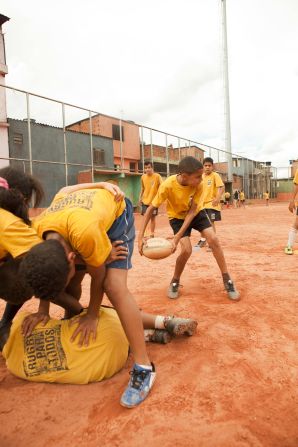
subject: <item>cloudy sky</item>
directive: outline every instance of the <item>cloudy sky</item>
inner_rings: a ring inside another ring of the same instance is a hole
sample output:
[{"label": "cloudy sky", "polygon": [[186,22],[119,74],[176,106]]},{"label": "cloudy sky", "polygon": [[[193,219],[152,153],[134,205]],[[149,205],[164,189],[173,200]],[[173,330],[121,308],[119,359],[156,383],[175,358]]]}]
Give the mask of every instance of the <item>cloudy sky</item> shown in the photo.
[{"label": "cloudy sky", "polygon": [[[115,116],[122,114],[124,118],[187,138],[224,149],[224,119],[221,20],[220,0],[117,0],[110,2],[99,0],[53,0],[49,3],[38,0],[1,0],[1,13],[11,18],[4,26],[9,73],[5,80],[8,85]],[[289,159],[298,158],[298,0],[227,0],[232,152],[262,161],[271,160],[275,166],[286,166]],[[38,116],[37,120],[45,122],[47,118]]]}]

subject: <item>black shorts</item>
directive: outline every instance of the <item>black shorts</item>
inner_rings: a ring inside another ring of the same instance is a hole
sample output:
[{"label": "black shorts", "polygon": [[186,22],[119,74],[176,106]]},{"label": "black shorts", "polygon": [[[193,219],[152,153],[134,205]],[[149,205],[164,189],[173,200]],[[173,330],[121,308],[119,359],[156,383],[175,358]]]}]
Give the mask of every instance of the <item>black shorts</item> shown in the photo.
[{"label": "black shorts", "polygon": [[211,222],[220,221],[221,221],[221,212],[217,210],[211,209],[205,209],[206,213],[207,211],[208,216],[211,221]]},{"label": "black shorts", "polygon": [[[201,232],[206,229],[212,227],[212,225],[207,213],[206,214],[206,210],[201,210],[194,218],[184,233],[182,237],[189,237],[191,234],[191,230],[193,229],[198,231]],[[174,218],[169,221],[174,233],[175,234],[179,233],[178,232],[181,228],[185,220],[181,219]]]},{"label": "black shorts", "polygon": [[296,208],[296,214],[298,217],[298,205]]},{"label": "black shorts", "polygon": [[[141,204],[141,215],[143,215],[147,212],[146,211],[149,206],[150,205],[146,205],[142,203]],[[158,208],[155,208],[153,211],[153,216],[157,216],[158,212]]]}]

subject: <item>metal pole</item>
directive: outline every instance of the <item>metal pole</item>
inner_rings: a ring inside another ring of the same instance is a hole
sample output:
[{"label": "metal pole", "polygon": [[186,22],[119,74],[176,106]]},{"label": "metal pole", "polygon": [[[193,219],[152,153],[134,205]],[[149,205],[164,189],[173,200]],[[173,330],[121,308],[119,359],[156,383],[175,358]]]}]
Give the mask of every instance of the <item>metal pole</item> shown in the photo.
[{"label": "metal pole", "polygon": [[181,157],[181,151],[180,138],[178,138],[178,149],[179,161],[180,163]]},{"label": "metal pole", "polygon": [[152,136],[152,129],[150,129],[150,152],[152,167],[154,166],[153,159],[153,151]]},{"label": "metal pole", "polygon": [[67,187],[68,183],[68,173],[67,154],[67,144],[66,139],[65,120],[65,105],[63,102],[62,107],[62,111],[63,129],[63,135],[64,149],[64,153],[65,171],[65,184]]},{"label": "metal pole", "polygon": [[121,172],[124,168],[123,152],[122,135],[122,109],[120,112],[119,126],[120,132],[120,166]]},{"label": "metal pole", "polygon": [[29,93],[26,93],[26,97],[27,113],[27,118],[28,136],[28,141],[29,155],[29,159],[30,173],[32,176],[33,172],[32,153],[31,131],[31,125],[30,110],[29,97]]},{"label": "metal pole", "polygon": [[167,177],[171,174],[170,173],[169,161],[168,152],[167,136],[167,134],[165,134],[166,150],[166,161]]},{"label": "metal pole", "polygon": [[228,172],[228,181],[232,181],[232,165],[231,142],[231,135],[230,114],[229,91],[229,85],[228,62],[228,57],[227,34],[227,30],[226,7],[226,0],[221,0],[222,20],[222,26],[223,48],[223,71],[224,93],[224,103],[225,125],[225,151],[227,152]]},{"label": "metal pole", "polygon": [[142,171],[144,174],[144,146],[143,131],[143,126],[141,126],[141,147],[142,163]]},{"label": "metal pole", "polygon": [[90,147],[91,165],[91,179],[93,183],[94,181],[94,169],[93,152],[93,146],[92,129],[92,115],[90,110],[89,112],[89,122],[90,140]]}]

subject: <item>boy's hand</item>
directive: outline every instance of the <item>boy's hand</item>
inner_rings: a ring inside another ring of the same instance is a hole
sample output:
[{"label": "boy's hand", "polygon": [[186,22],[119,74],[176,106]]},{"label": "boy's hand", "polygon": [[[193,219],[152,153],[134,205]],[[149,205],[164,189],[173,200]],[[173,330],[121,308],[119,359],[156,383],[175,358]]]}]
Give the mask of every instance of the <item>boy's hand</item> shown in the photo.
[{"label": "boy's hand", "polygon": [[104,189],[108,191],[113,195],[116,202],[118,202],[122,200],[125,196],[125,193],[116,185],[108,182],[104,182],[105,184]]},{"label": "boy's hand", "polygon": [[288,208],[291,213],[293,213],[296,207],[295,206],[295,201],[290,201],[289,206]]},{"label": "boy's hand", "polygon": [[141,238],[143,239],[139,239],[138,242],[138,250],[140,255],[142,256],[143,254],[143,248],[145,240],[146,239]]},{"label": "boy's hand", "polygon": [[24,337],[31,335],[32,331],[33,331],[37,324],[42,323],[43,326],[45,326],[49,320],[50,318],[49,314],[44,312],[38,311],[38,312],[28,315],[23,321],[21,329],[22,333]]},{"label": "boy's hand", "polygon": [[219,202],[219,200],[215,198],[215,199],[212,200],[212,205],[214,206],[218,206]]},{"label": "boy's hand", "polygon": [[126,247],[122,246],[123,242],[122,240],[120,240],[112,242],[112,249],[105,263],[106,264],[108,264],[114,261],[118,260],[122,260],[127,258],[128,254],[128,250]]},{"label": "boy's hand", "polygon": [[176,250],[180,240],[180,237],[178,240],[175,236],[171,241],[172,245],[172,252],[173,254]]},{"label": "boy's hand", "polygon": [[71,342],[74,342],[77,336],[80,335],[78,345],[80,347],[89,345],[90,337],[92,337],[94,342],[96,339],[97,331],[97,327],[99,319],[96,317],[86,314],[72,318],[69,324],[71,326],[76,323],[79,323],[71,338]]}]

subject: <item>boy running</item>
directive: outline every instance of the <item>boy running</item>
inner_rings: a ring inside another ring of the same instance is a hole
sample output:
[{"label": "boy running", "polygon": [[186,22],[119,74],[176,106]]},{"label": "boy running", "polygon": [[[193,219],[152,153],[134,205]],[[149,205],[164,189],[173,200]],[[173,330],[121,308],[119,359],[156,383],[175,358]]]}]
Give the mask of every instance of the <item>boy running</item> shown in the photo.
[{"label": "boy running", "polygon": [[[218,173],[213,171],[213,159],[210,157],[206,157],[203,161],[204,172],[202,176],[202,180],[204,193],[204,199],[203,206],[207,213],[212,225],[214,232],[216,232],[215,225],[215,221],[221,221],[221,210],[220,199],[222,195],[224,189],[224,185],[221,178]],[[201,238],[195,247],[199,248],[203,247],[206,243],[206,239],[201,237]]]},{"label": "boy running", "polygon": [[288,208],[291,213],[293,213],[296,208],[296,217],[292,227],[289,232],[287,245],[284,250],[285,254],[292,255],[293,253],[293,247],[295,243],[296,238],[298,229],[298,207],[295,206],[295,201],[298,196],[298,170],[297,168],[294,178],[293,182],[294,184],[294,188],[292,198],[289,204]]},{"label": "boy running", "polygon": [[266,191],[263,195],[264,198],[266,202],[266,206],[269,206],[269,191]]},{"label": "boy running", "polygon": [[142,226],[139,233],[138,246],[140,254],[142,254],[144,232],[154,210],[166,201],[169,221],[174,233],[173,247],[174,251],[179,241],[180,242],[181,252],[177,259],[173,276],[168,291],[168,297],[172,299],[178,298],[179,294],[180,277],[192,252],[192,248],[190,240],[191,230],[194,229],[200,232],[206,238],[221,271],[225,288],[231,300],[237,300],[241,297],[239,293],[235,288],[234,284],[228,272],[223,252],[218,239],[214,231],[206,210],[203,209],[203,200],[204,200],[202,180],[203,168],[202,164],[195,157],[187,156],[181,160],[178,166],[178,174],[170,176],[163,182],[151,204],[147,210],[145,216]]},{"label": "boy running", "polygon": [[[141,190],[139,200],[141,204],[141,214],[144,215],[148,207],[151,203],[156,194],[159,187],[162,182],[162,178],[159,174],[154,172],[152,164],[150,161],[145,161],[144,165],[144,169],[145,173],[141,176]],[[150,220],[150,237],[154,237],[154,233],[156,224],[156,217],[158,213],[158,209],[156,209]]]}]

